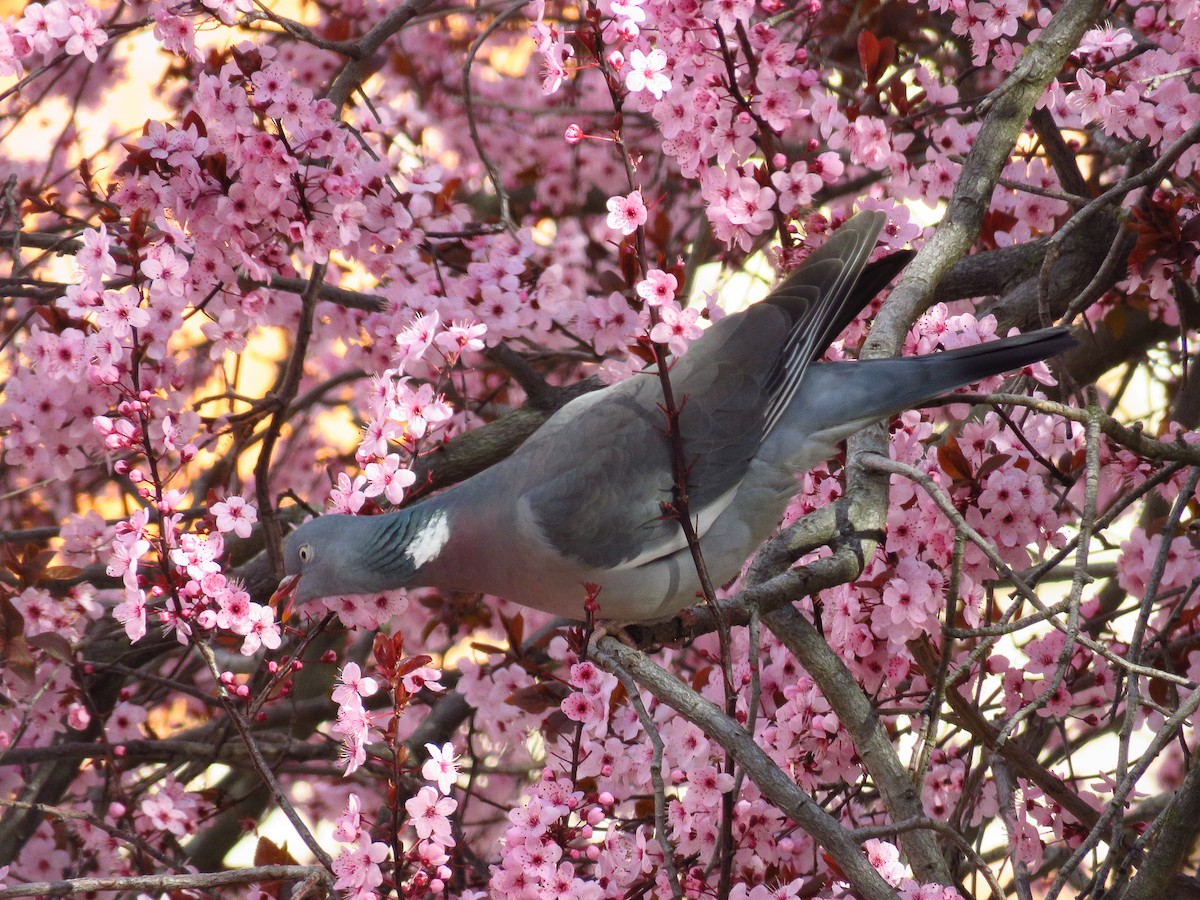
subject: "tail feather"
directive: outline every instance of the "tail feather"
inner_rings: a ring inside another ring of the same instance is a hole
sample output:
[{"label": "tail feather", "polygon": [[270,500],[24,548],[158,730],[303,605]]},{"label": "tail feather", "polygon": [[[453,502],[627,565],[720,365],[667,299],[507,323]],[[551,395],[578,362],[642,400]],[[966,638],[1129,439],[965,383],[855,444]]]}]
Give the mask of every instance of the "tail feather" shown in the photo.
[{"label": "tail feather", "polygon": [[917,357],[904,358],[911,366],[913,376],[922,368],[924,377],[913,377],[912,386],[916,393],[909,405],[917,405],[940,397],[958,388],[1056,356],[1076,346],[1078,342],[1067,327],[1051,327],[978,345]]},{"label": "tail feather", "polygon": [[1076,346],[1078,342],[1067,327],[1050,327],[978,345],[919,356],[861,361],[855,364],[860,370],[856,380],[875,385],[874,403],[868,403],[862,412],[872,421],[927,404],[957,389],[996,375],[1014,371],[1036,362],[1056,356]]},{"label": "tail feather", "polygon": [[783,309],[792,320],[791,329],[768,377],[766,385],[770,400],[764,414],[763,436],[771,433],[792,404],[809,366],[870,300],[912,258],[909,252],[897,253],[868,267],[867,262],[886,219],[881,211],[862,211],[849,220],[762,302]]},{"label": "tail feather", "polygon": [[1078,343],[1066,327],[1052,327],[971,347],[927,355],[848,362],[817,363],[810,367],[800,393],[783,418],[781,426],[785,433],[771,448],[795,468],[807,468],[840,441],[861,428],[905,410],[924,406],[956,389],[1061,354]]},{"label": "tail feather", "polygon": [[866,261],[887,218],[878,211],[863,211],[849,220],[795,270],[763,301],[782,308],[790,315],[794,326],[802,328],[810,344],[818,355],[824,351],[909,262],[915,254],[912,250],[895,251],[873,262]]}]

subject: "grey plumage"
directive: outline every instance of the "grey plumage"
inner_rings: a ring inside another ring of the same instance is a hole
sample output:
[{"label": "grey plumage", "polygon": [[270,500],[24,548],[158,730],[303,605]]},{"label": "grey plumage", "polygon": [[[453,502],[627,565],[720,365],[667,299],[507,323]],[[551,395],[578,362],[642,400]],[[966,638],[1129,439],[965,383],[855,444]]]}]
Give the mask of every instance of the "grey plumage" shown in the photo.
[{"label": "grey plumage", "polygon": [[[657,618],[695,602],[699,582],[679,524],[663,514],[663,504],[672,500],[673,477],[658,375],[652,368],[623,382],[575,399],[556,413],[509,458],[460,484],[403,510],[376,517],[324,516],[299,527],[286,542],[288,576],[299,576],[297,600],[415,586],[484,592],[557,614],[580,617],[587,584],[598,584],[601,616],[627,621]],[[1075,343],[1064,328],[1050,328],[976,347],[921,357],[834,363],[814,362],[848,323],[891,280],[912,254],[900,252],[867,266],[885,215],[866,211],[852,218],[766,299],[711,326],[670,369],[689,474],[690,509],[708,569],[717,583],[727,582],[776,526],[795,489],[795,476],[832,455],[841,440],[868,424],[942,396],[961,386],[1059,354]]]}]

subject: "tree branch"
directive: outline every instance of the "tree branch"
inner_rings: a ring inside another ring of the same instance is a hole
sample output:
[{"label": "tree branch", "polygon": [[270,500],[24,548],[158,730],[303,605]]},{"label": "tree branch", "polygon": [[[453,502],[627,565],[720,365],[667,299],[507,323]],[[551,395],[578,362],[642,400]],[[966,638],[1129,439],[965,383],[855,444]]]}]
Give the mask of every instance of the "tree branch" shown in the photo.
[{"label": "tree branch", "polygon": [[274,881],[312,881],[322,886],[328,894],[332,889],[332,880],[319,866],[279,865],[246,868],[229,871],[178,875],[133,876],[102,878],[79,878],[50,882],[34,882],[0,889],[0,900],[25,897],[41,897],[80,893],[114,891],[166,892],[182,890],[208,889]]},{"label": "tree branch", "polygon": [[768,799],[802,828],[828,852],[848,879],[867,900],[894,900],[896,894],[865,858],[850,833],[783,773],[745,730],[716,706],[683,684],[640,652],[607,635],[593,643],[592,657],[610,673],[623,667],[639,685],[701,729],[733,757]]}]

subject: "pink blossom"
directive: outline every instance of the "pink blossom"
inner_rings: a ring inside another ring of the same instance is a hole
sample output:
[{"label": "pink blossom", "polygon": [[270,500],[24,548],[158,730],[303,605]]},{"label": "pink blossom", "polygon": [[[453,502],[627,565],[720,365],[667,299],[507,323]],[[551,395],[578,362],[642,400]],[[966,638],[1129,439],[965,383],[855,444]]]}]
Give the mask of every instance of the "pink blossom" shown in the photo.
[{"label": "pink blossom", "polygon": [[730,32],[741,22],[748,22],[755,6],[753,0],[705,0],[704,7],[705,15],[719,22],[722,28]]},{"label": "pink blossom", "polygon": [[218,532],[208,534],[185,534],[180,536],[180,546],[171,551],[171,560],[193,578],[201,578],[207,573],[220,571],[220,565],[217,561],[224,549],[223,539]]},{"label": "pink blossom", "polygon": [[111,558],[106,568],[106,573],[114,577],[121,577],[127,590],[136,590],[138,586],[137,573],[141,557],[148,552],[151,546],[149,542],[135,534],[118,534],[113,539]]},{"label": "pink blossom", "polygon": [[247,13],[253,10],[253,0],[201,0],[204,6],[215,12],[220,20],[227,25],[233,24],[236,20],[238,12]]},{"label": "pink blossom", "polygon": [[421,666],[409,672],[402,677],[401,682],[408,694],[415,694],[421,690],[426,689],[436,693],[445,690],[444,686],[440,684],[441,674],[440,670],[426,666]]},{"label": "pink blossom", "polygon": [[697,805],[704,808],[713,809],[719,806],[721,795],[731,790],[734,783],[733,775],[719,771],[713,766],[707,765],[695,768],[687,773],[688,792],[694,799]]},{"label": "pink blossom", "polygon": [[82,283],[95,290],[101,288],[104,279],[114,274],[117,268],[116,263],[111,254],[111,240],[105,226],[101,224],[99,228],[85,230],[80,236],[82,246],[75,256],[75,262],[82,275]]},{"label": "pink blossom", "polygon": [[141,801],[138,812],[154,830],[169,832],[176,837],[183,838],[195,833],[200,819],[200,806],[195,795],[186,792],[183,786],[169,774],[161,783],[157,791],[147,796]]},{"label": "pink blossom", "polygon": [[640,192],[636,190],[626,196],[614,196],[609,198],[607,202],[608,213],[607,222],[609,227],[625,235],[631,234],[639,227],[646,223],[648,214]]},{"label": "pink blossom", "polygon": [[898,848],[893,844],[876,839],[868,839],[864,844],[864,850],[868,861],[887,882],[894,887],[899,885],[905,874],[905,867],[901,862]]},{"label": "pink blossom", "polygon": [[347,892],[349,896],[360,898],[374,897],[373,889],[383,883],[383,876],[379,864],[386,860],[389,854],[388,846],[381,842],[372,842],[368,836],[364,835],[355,843],[344,846],[338,856],[334,858],[332,867],[336,878],[333,886],[337,890]]},{"label": "pink blossom", "polygon": [[416,795],[405,802],[405,808],[420,840],[430,840],[443,844],[451,843],[451,823],[447,817],[457,808],[457,801],[450,797],[440,796],[435,788],[427,785],[420,788]]},{"label": "pink blossom", "polygon": [[246,633],[241,650],[242,655],[247,656],[252,655],[264,646],[272,650],[277,649],[281,644],[281,636],[278,624],[275,620],[273,609],[269,606],[251,603],[249,612],[248,623],[249,629]]},{"label": "pink blossom", "polygon": [[728,218],[733,224],[756,229],[755,233],[759,233],[769,227],[773,220],[770,211],[776,196],[771,188],[759,186],[752,178],[744,178],[740,180],[737,192],[731,195],[728,204]]},{"label": "pink blossom", "polygon": [[359,796],[352,792],[347,799],[346,807],[336,820],[333,835],[334,840],[343,843],[357,843],[363,832]]},{"label": "pink blossom", "polygon": [[602,683],[602,674],[591,661],[572,665],[570,680],[571,684],[587,693],[596,693]]},{"label": "pink blossom", "polygon": [[676,277],[659,269],[651,269],[644,280],[637,284],[637,294],[644,299],[649,306],[660,306],[674,300],[678,283]]},{"label": "pink blossom", "polygon": [[773,185],[778,192],[780,208],[787,213],[792,214],[802,207],[811,206],[815,194],[822,186],[821,176],[810,172],[803,160],[795,163],[786,171],[777,171],[771,175]]},{"label": "pink blossom", "polygon": [[157,8],[154,15],[155,21],[154,35],[167,51],[177,53],[190,58],[199,58],[195,42],[195,30],[192,20],[187,17],[175,15],[162,8]]},{"label": "pink blossom", "polygon": [[371,725],[371,719],[356,693],[353,697],[339,705],[336,720],[330,731],[335,735],[342,735],[341,760],[345,768],[343,773],[348,776],[358,769],[366,759],[366,745]]},{"label": "pink blossom", "polygon": [[583,693],[576,692],[569,695],[561,701],[560,708],[567,717],[573,721],[587,724],[599,721],[601,711],[592,700]]},{"label": "pink blossom", "polygon": [[84,561],[92,562],[106,540],[111,540],[110,528],[96,510],[90,510],[81,515],[75,514],[68,517],[64,523],[61,532],[63,545],[59,552],[65,563],[74,564]]},{"label": "pink blossom", "polygon": [[20,60],[32,54],[33,49],[28,38],[16,30],[10,20],[9,22],[0,23],[0,77],[14,76],[19,77],[23,75],[24,69]]},{"label": "pink blossom", "polygon": [[15,27],[16,33],[27,40],[34,53],[45,54],[50,53],[54,46],[54,40],[50,32],[50,22],[47,16],[47,7],[41,3],[35,2],[27,5],[24,9],[22,17]]},{"label": "pink blossom", "polygon": [[1104,54],[1110,57],[1119,57],[1130,51],[1133,47],[1135,42],[1133,37],[1127,28],[1117,27],[1110,23],[1106,24],[1088,31],[1081,40],[1077,48],[1078,53],[1090,55],[1095,54]]},{"label": "pink blossom", "polygon": [[186,259],[176,252],[172,246],[165,244],[157,244],[150,247],[141,263],[141,271],[160,288],[173,295],[181,295],[184,290],[183,276],[186,274],[188,265]]},{"label": "pink blossom", "polygon": [[142,295],[136,288],[129,287],[119,291],[104,291],[102,295],[102,304],[97,320],[99,327],[110,331],[118,338],[128,337],[132,329],[146,328],[150,321],[150,315],[148,310],[142,307]]},{"label": "pink blossom", "polygon": [[476,352],[484,349],[483,337],[487,332],[487,325],[479,322],[468,322],[455,320],[444,332],[438,334],[435,340],[439,348],[451,359],[457,359],[463,352]]},{"label": "pink blossom", "polygon": [[149,716],[145,707],[129,702],[124,701],[117,704],[106,721],[105,733],[109,742],[114,744],[141,738],[145,736],[144,724]]},{"label": "pink blossom", "polygon": [[[452,416],[452,410],[442,395],[435,393],[434,389],[429,383],[422,383],[414,390],[406,379],[401,379],[396,385],[395,394],[388,399],[386,413],[392,419],[403,424],[404,433],[413,438],[420,438],[425,436],[431,428],[446,422]],[[395,476],[402,481],[406,476],[402,473]]]},{"label": "pink blossom", "polygon": [[1079,69],[1076,74],[1078,89],[1068,96],[1067,103],[1071,109],[1079,113],[1084,124],[1107,116],[1109,111],[1107,86],[1102,78],[1095,77],[1083,69]]},{"label": "pink blossom", "polygon": [[646,12],[641,6],[643,0],[612,0],[610,7],[614,16],[620,19],[624,19],[640,25],[646,20]]},{"label": "pink blossom", "polygon": [[645,90],[652,94],[656,99],[660,99],[671,87],[670,79],[662,70],[667,64],[667,56],[661,49],[655,49],[646,55],[639,49],[633,49],[629,61],[629,70],[625,79],[626,87],[633,93]]},{"label": "pink blossom", "polygon": [[67,723],[70,728],[77,730],[82,730],[86,728],[91,720],[91,716],[84,704],[78,702],[74,702],[69,706],[67,714]]},{"label": "pink blossom", "polygon": [[162,445],[167,451],[180,452],[190,457],[195,455],[197,448],[192,441],[201,425],[200,416],[192,410],[187,410],[177,415],[171,414],[164,415],[159,424],[162,435]]},{"label": "pink blossom", "polygon": [[226,588],[217,599],[218,609],[215,621],[216,627],[234,632],[240,635],[247,635],[252,627],[252,604],[250,596],[246,591],[233,584],[226,584]]},{"label": "pink blossom", "polygon": [[216,526],[219,531],[226,533],[233,531],[241,539],[247,539],[251,536],[253,526],[258,520],[257,510],[250,502],[238,495],[233,495],[214,504],[210,510],[216,521]]},{"label": "pink blossom", "polygon": [[382,462],[368,464],[365,471],[367,483],[364,493],[367,497],[376,497],[383,493],[391,504],[399,504],[404,497],[405,489],[416,481],[416,474],[403,465],[399,454],[388,454]]},{"label": "pink blossom", "polygon": [[367,498],[362,489],[366,483],[365,477],[360,475],[351,480],[345,472],[338,474],[335,486],[330,492],[329,501],[332,512],[347,514],[357,513],[365,503]]},{"label": "pink blossom", "polygon": [[457,758],[454,753],[453,743],[446,743],[440,748],[431,743],[426,743],[425,747],[429,755],[428,760],[423,764],[421,772],[423,778],[429,781],[436,781],[439,792],[445,795],[449,794],[458,776]]},{"label": "pink blossom", "polygon": [[650,338],[655,342],[667,344],[670,352],[678,356],[685,352],[690,341],[700,337],[704,331],[696,324],[700,313],[694,308],[679,309],[677,305],[669,304],[661,307],[660,312],[661,321],[651,329]]},{"label": "pink blossom", "polygon": [[543,51],[543,66],[542,89],[544,94],[549,95],[556,93],[570,74],[568,62],[574,55],[574,48],[560,39],[549,44]]},{"label": "pink blossom", "polygon": [[630,307],[622,294],[618,292],[613,292],[606,296],[591,298],[588,303],[587,315],[580,323],[585,335],[590,338],[598,354],[604,354],[616,349],[624,348],[634,338],[639,326],[638,317]]},{"label": "pink blossom", "polygon": [[338,685],[334,690],[331,696],[333,702],[340,705],[355,702],[359,698],[370,697],[378,691],[378,683],[374,678],[362,675],[359,665],[354,662],[348,662],[343,667],[338,679]]},{"label": "pink blossom", "polygon": [[212,343],[208,351],[209,357],[215,361],[223,361],[228,355],[241,353],[246,347],[249,325],[249,319],[239,311],[234,309],[227,309],[222,312],[217,320],[203,323],[201,329],[204,334]]},{"label": "pink blossom", "polygon": [[854,161],[867,167],[879,167],[887,164],[894,152],[889,132],[884,121],[876,117],[863,115],[851,122],[847,128],[844,140],[838,140],[837,144],[847,146]]},{"label": "pink blossom", "polygon": [[47,6],[48,29],[51,36],[62,42],[63,48],[69,56],[83,55],[89,62],[96,62],[98,58],[97,49],[107,41],[107,34],[99,27],[98,14],[92,7],[80,4],[75,6],[75,12],[66,12],[64,3],[52,3]]}]

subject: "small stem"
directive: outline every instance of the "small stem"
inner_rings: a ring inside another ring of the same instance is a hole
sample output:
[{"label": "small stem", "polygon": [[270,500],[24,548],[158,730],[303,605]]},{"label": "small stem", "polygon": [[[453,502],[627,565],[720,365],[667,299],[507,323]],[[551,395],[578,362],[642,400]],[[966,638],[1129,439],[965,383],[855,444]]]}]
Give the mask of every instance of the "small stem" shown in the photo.
[{"label": "small stem", "polygon": [[[611,670],[625,688],[645,733],[652,745],[653,753],[651,768],[651,777],[654,790],[656,838],[664,854],[664,866],[667,872],[673,898],[682,900],[683,894],[674,858],[675,850],[670,840],[666,818],[666,807],[665,784],[662,773],[664,753],[664,744],[657,725],[649,714],[642,700],[638,686],[629,673],[618,663]],[[724,897],[728,894],[717,894]]]},{"label": "small stem", "polygon": [[332,859],[320,845],[293,806],[257,745],[248,725],[222,682],[214,654],[210,647],[202,642],[195,642],[195,646],[205,661],[218,686],[219,697],[249,753],[255,767],[279,807],[315,858],[332,873]]}]

